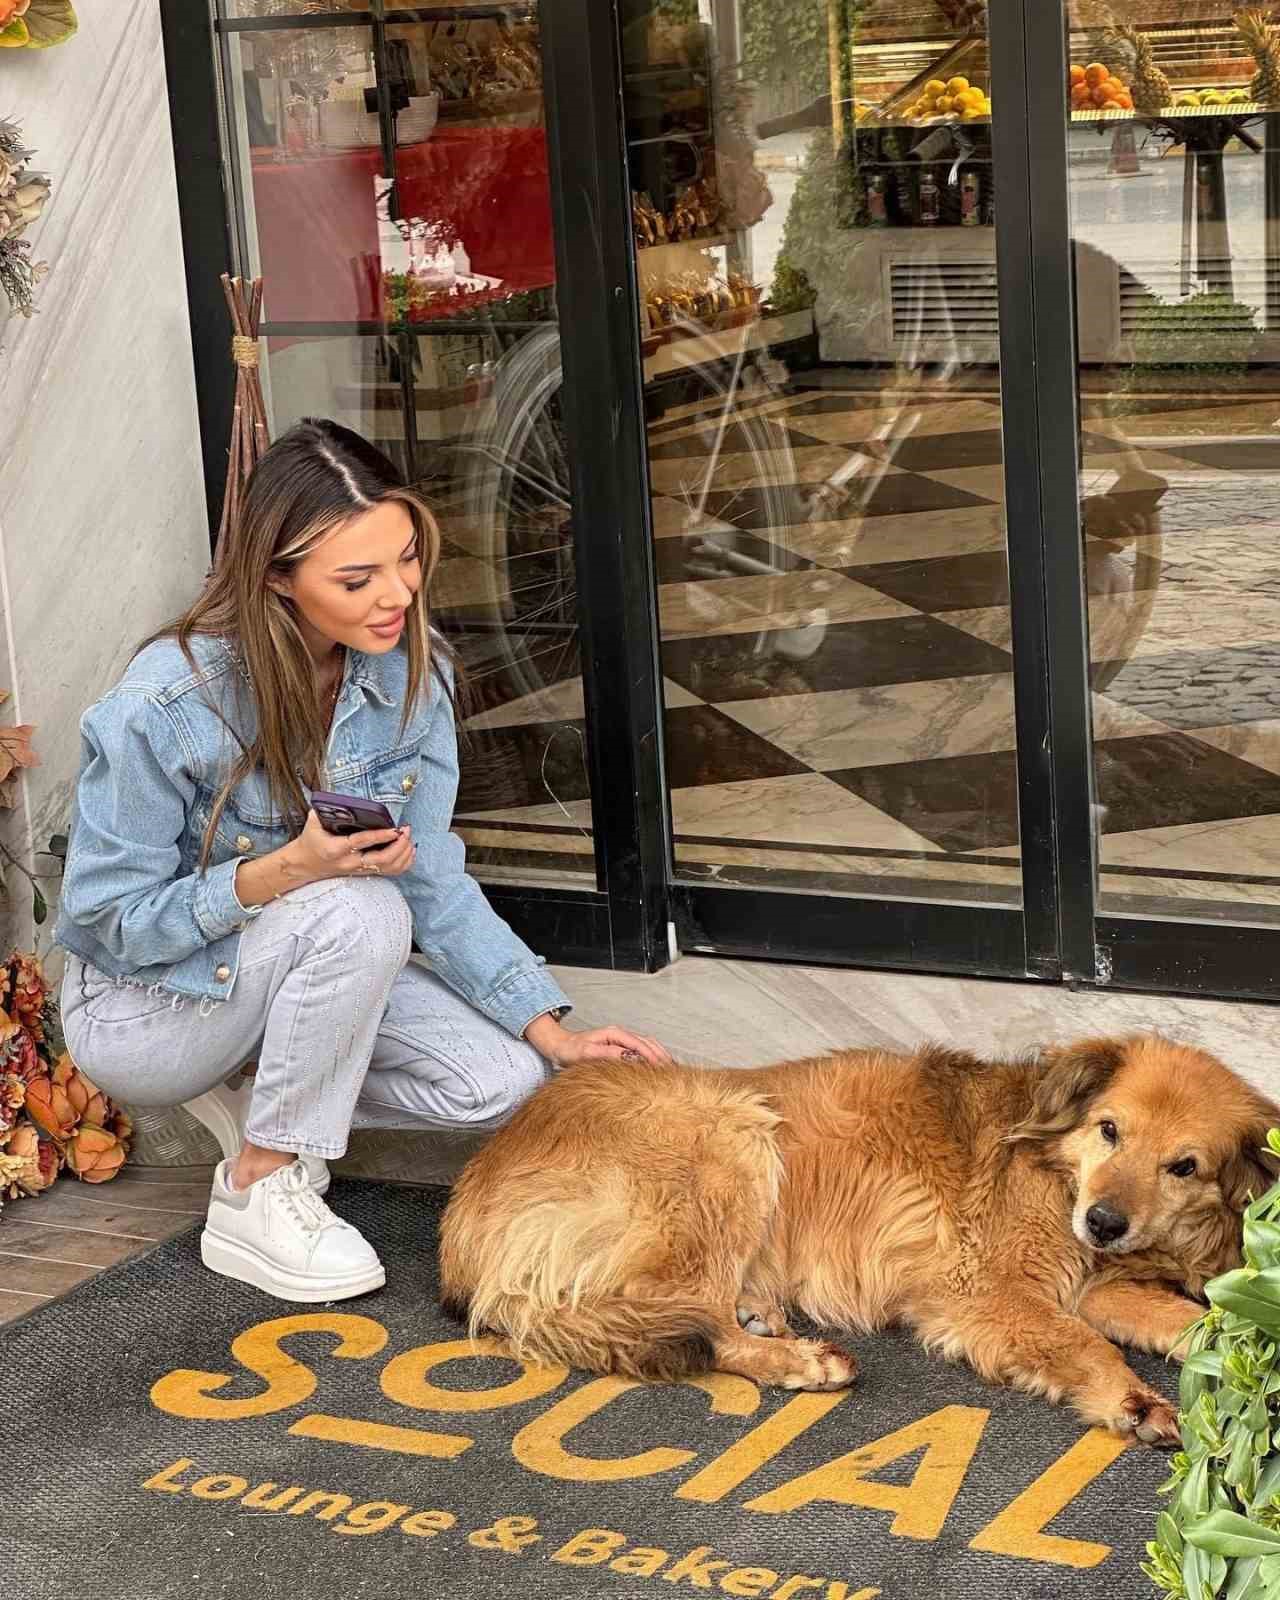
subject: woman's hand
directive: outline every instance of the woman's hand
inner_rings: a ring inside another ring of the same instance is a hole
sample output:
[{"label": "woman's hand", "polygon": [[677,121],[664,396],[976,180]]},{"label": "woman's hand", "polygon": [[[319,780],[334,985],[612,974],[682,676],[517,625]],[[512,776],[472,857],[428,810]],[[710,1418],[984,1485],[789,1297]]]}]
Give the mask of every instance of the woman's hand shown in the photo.
[{"label": "woman's hand", "polygon": [[655,1065],[672,1064],[672,1057],[659,1042],[615,1026],[577,1032],[565,1029],[549,1012],[537,1018],[526,1028],[524,1036],[544,1057],[560,1069],[582,1061],[618,1060],[625,1061],[646,1061]]},{"label": "woman's hand", "polygon": [[241,863],[235,877],[235,891],[241,904],[248,907],[267,903],[276,896],[314,882],[336,877],[401,876],[412,867],[417,852],[408,828],[365,831],[344,837],[329,834],[314,812],[310,812],[301,834],[287,845],[264,856]]}]

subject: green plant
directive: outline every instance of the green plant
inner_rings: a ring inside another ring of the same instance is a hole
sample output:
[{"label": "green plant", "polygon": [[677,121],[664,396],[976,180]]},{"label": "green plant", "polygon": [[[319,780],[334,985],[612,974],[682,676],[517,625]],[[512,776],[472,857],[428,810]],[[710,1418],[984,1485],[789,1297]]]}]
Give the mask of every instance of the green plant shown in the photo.
[{"label": "green plant", "polygon": [[[1174,1497],[1159,1518],[1143,1570],[1159,1590],[1179,1600],[1280,1600],[1280,1184],[1275,1184],[1244,1212],[1243,1266],[1210,1282],[1205,1289],[1212,1309],[1194,1327],[1180,1381],[1183,1451],[1173,1457],[1171,1477],[1163,1489]],[[1271,1130],[1267,1142],[1270,1152],[1280,1159],[1280,1130]]]}]

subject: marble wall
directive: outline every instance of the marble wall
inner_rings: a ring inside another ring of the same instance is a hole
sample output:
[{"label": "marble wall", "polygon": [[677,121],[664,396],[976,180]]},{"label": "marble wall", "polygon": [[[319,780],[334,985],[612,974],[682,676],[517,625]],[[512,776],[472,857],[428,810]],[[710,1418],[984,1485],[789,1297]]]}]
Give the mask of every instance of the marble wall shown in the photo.
[{"label": "marble wall", "polygon": [[[37,167],[53,175],[52,199],[28,237],[53,270],[38,292],[39,315],[0,326],[0,359],[5,399],[0,416],[0,684],[14,693],[0,720],[34,723],[41,766],[27,775],[17,811],[0,813],[0,838],[27,862],[67,821],[77,765],[79,713],[116,677],[137,639],[183,606],[199,584],[208,556],[189,327],[159,12],[153,0],[79,4],[80,30],[72,40],[49,51],[4,51],[0,60],[0,115],[20,120]],[[6,942],[32,940],[27,887],[12,873]]]}]

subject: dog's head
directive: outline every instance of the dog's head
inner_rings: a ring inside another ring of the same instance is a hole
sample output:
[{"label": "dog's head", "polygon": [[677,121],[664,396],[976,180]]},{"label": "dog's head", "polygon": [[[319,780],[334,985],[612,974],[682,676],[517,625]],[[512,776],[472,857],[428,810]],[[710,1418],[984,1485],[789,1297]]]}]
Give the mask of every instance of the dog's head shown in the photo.
[{"label": "dog's head", "polygon": [[1047,1159],[1067,1173],[1073,1193],[1072,1231],[1079,1242],[1095,1252],[1116,1256],[1150,1252],[1173,1261],[1193,1288],[1238,1261],[1241,1211],[1270,1185],[1280,1165],[1264,1145],[1269,1128],[1280,1125],[1280,1109],[1206,1052],[1150,1035],[1123,1039],[1090,1039],[1048,1054],[1028,1115],[1012,1132],[1011,1140],[1041,1143]]}]

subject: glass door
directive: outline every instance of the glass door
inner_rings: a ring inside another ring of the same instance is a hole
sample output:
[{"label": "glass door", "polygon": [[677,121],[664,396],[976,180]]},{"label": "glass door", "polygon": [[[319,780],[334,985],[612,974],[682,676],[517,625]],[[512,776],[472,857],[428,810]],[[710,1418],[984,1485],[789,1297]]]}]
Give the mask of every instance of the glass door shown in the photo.
[{"label": "glass door", "polygon": [[[459,791],[454,826],[487,893],[537,949],[559,960],[649,967],[667,956],[665,888],[652,842],[662,839],[651,766],[657,703],[647,637],[618,618],[629,583],[621,532],[640,497],[640,440],[611,418],[633,375],[616,369],[602,330],[616,313],[608,252],[580,248],[605,216],[620,251],[626,248],[617,132],[594,126],[610,103],[579,92],[615,71],[616,36],[608,10],[583,11],[582,0],[507,0],[392,7],[381,0],[215,0],[212,38],[183,0],[165,0],[165,28],[201,391],[221,394],[230,382],[222,307],[206,298],[224,267],[263,280],[260,373],[273,435],[305,416],[335,417],[384,448],[432,504],[443,532],[442,559],[431,580],[432,617],[462,661]],[[197,136],[214,143],[225,180],[228,250],[210,249],[210,210],[222,208],[217,168]],[[205,461],[225,461],[226,415]],[[599,437],[600,420],[625,465],[618,467]]]},{"label": "glass door", "polygon": [[1093,709],[1090,809],[1094,833],[1095,977],[1108,981],[1226,993],[1274,994],[1280,905],[1280,589],[1276,583],[1280,496],[1280,35],[1264,14],[1196,0],[1127,0],[1104,11],[1089,0],[1072,0],[1067,7],[1067,200],[1075,277],[1082,559],[1088,587],[1087,658]]},{"label": "glass door", "polygon": [[1007,493],[1009,422],[1029,373],[1008,358],[993,130],[1021,127],[1024,109],[995,88],[986,7],[966,0],[620,0],[624,101],[642,357],[674,877],[685,946],[999,972],[1051,972],[1053,933],[1027,939],[1019,734],[1044,714],[1035,629],[1011,620],[1011,558],[1038,562],[1039,527],[1011,521]]}]

